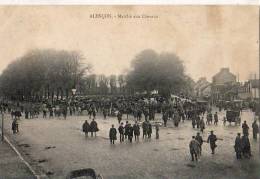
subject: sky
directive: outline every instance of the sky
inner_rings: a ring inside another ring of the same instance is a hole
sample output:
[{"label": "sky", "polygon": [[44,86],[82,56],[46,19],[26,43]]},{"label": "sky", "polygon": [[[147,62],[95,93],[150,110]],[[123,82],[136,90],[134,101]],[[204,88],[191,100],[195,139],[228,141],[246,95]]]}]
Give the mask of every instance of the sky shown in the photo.
[{"label": "sky", "polygon": [[[258,42],[259,36],[259,11],[258,6],[0,6],[0,20],[1,24],[0,29],[0,73],[4,70],[10,62],[24,55],[28,50],[35,49],[40,49],[73,50],[80,51],[85,57],[84,63],[91,63],[93,67],[92,73],[108,75],[126,73],[130,66],[130,62],[137,54],[146,49],[152,49],[159,53],[166,52],[175,53],[184,62],[186,73],[196,80],[201,77],[205,77],[211,82],[212,76],[218,72],[222,67],[228,67],[232,73],[239,76],[239,81],[244,81],[253,76],[258,72],[259,48]],[[154,16],[154,18],[117,18],[119,14],[131,16]],[[111,14],[112,18],[90,18],[91,14]]]}]

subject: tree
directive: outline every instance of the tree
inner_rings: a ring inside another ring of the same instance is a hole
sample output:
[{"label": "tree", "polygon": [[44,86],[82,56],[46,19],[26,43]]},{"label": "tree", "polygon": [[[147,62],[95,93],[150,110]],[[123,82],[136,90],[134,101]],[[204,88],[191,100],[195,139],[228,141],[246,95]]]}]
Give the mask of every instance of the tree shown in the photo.
[{"label": "tree", "polygon": [[152,50],[144,50],[136,56],[133,60],[131,64],[132,69],[130,71],[127,76],[127,83],[128,87],[132,89],[136,92],[136,91],[141,92],[145,91],[149,93],[153,90],[158,90],[160,94],[168,96],[171,93],[181,93],[188,90],[186,89],[190,87],[191,78],[185,74],[183,62],[179,58],[179,57],[172,53],[164,53],[158,54]]},{"label": "tree", "polygon": [[76,87],[81,89],[83,82],[84,77],[91,67],[90,65],[82,65],[83,56],[79,52],[71,51],[60,51],[48,49],[46,50],[34,50],[30,51],[23,56],[17,59],[13,62],[5,69],[0,77],[0,87],[2,94],[8,97],[21,100],[28,99],[32,100],[35,99],[40,99],[44,96],[46,98],[57,96],[63,98],[63,96],[68,97],[71,89]]},{"label": "tree", "polygon": [[115,75],[110,75],[109,80],[110,88],[111,90],[111,94],[116,94],[117,92],[117,76]]}]

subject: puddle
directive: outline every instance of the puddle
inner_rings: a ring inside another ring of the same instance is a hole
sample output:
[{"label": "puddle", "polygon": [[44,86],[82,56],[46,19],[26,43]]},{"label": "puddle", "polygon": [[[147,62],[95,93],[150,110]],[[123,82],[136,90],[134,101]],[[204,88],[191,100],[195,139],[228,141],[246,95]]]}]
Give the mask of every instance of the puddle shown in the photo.
[{"label": "puddle", "polygon": [[193,164],[186,164],[187,167],[193,168],[197,167]]},{"label": "puddle", "polygon": [[172,151],[181,150],[178,148],[174,148],[170,149],[170,151]]},{"label": "puddle", "polygon": [[18,146],[22,147],[26,147],[27,148],[31,146],[28,144],[19,144]]},{"label": "puddle", "polygon": [[159,151],[159,149],[153,149],[153,151]]},{"label": "puddle", "polygon": [[41,159],[43,160],[38,160],[38,163],[43,163],[48,161],[45,159]]}]

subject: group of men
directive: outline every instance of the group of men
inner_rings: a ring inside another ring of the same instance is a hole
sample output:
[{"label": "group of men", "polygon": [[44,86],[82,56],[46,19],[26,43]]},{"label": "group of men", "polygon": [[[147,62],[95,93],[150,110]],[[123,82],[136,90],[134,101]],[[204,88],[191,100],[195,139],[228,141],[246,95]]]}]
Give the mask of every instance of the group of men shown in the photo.
[{"label": "group of men", "polygon": [[91,133],[91,137],[93,137],[93,133],[94,134],[96,138],[96,132],[100,131],[99,130],[97,122],[96,123],[95,119],[92,119],[91,123],[89,124],[87,120],[85,120],[84,124],[83,122],[82,130],[85,134],[86,137],[88,137],[88,133]]},{"label": "group of men", "polygon": [[[235,138],[235,143],[234,147],[236,154],[236,158],[238,159],[242,159],[242,157],[246,158],[250,158],[252,156],[251,153],[251,148],[250,141],[248,135],[249,137],[249,127],[246,121],[242,124],[242,129],[243,135],[241,138],[241,133],[238,133],[236,139]],[[255,119],[253,123],[252,122],[252,127],[253,139],[256,140],[257,140],[257,135],[259,132],[259,127]]]},{"label": "group of men", "polygon": [[[202,145],[204,141],[202,137],[199,132],[198,132],[196,136],[192,136],[192,139],[189,144],[190,152],[192,161],[198,161],[198,157],[201,156],[202,152]],[[215,132],[211,131],[206,142],[210,144],[210,149],[211,147],[212,154],[215,154],[215,148],[217,147],[216,142],[218,139],[214,133]],[[222,140],[221,138],[220,140]]]},{"label": "group of men", "polygon": [[[140,128],[138,121],[134,121],[136,122],[132,125],[127,120],[125,126],[123,122],[119,124],[118,130],[120,142],[121,143],[127,140],[128,140],[131,144],[134,136],[134,140],[138,142],[141,133],[140,130],[141,128],[142,126],[143,133],[143,139],[151,139],[152,131],[152,124],[147,120],[145,120],[142,124],[142,125]],[[117,131],[114,125],[115,124],[113,124],[109,131],[109,137],[111,144],[114,144],[117,139]],[[156,135],[156,139],[159,139],[159,125],[157,124],[155,125]]]}]

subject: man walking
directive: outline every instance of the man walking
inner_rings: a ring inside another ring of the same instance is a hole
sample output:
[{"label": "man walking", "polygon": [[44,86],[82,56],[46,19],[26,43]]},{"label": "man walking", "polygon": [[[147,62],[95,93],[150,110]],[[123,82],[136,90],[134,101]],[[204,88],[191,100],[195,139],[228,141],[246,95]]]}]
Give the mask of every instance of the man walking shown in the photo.
[{"label": "man walking", "polygon": [[192,136],[192,140],[191,140],[189,145],[191,157],[192,159],[193,162],[194,160],[194,156],[196,161],[198,160],[199,148],[199,143],[196,139],[195,141],[195,136]]},{"label": "man walking", "polygon": [[215,148],[217,147],[216,143],[217,139],[216,135],[213,134],[213,131],[211,131],[211,133],[208,137],[207,143],[210,143],[210,147],[212,151],[212,154],[215,154]]},{"label": "man walking", "polygon": [[198,131],[196,138],[195,136],[195,140],[197,140],[199,144],[199,150],[200,148],[199,152],[199,155],[203,154],[202,153],[202,148],[203,140],[202,135],[201,137],[199,132]]}]

